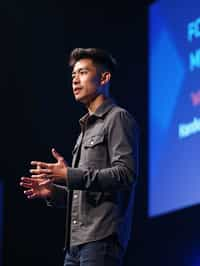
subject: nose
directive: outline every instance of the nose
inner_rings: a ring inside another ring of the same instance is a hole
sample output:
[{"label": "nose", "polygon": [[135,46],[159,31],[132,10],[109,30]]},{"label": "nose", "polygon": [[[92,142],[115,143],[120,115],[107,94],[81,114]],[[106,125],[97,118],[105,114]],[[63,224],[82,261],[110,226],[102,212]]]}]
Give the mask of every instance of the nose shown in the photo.
[{"label": "nose", "polygon": [[79,84],[80,82],[79,76],[77,75],[76,74],[73,78],[72,84],[75,85]]}]

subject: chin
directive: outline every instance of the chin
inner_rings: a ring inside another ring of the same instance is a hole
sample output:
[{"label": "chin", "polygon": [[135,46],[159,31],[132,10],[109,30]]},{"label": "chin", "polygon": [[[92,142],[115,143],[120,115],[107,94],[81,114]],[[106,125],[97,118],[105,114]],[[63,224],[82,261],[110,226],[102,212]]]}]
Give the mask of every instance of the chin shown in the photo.
[{"label": "chin", "polygon": [[86,100],[85,101],[84,97],[75,96],[75,100],[78,102],[85,104]]}]

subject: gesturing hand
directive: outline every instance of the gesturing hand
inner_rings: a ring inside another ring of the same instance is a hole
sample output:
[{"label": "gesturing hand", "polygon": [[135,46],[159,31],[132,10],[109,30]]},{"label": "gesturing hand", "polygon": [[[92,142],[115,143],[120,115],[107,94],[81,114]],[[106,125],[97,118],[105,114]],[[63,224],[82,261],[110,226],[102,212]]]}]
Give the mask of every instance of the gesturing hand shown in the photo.
[{"label": "gesturing hand", "polygon": [[52,192],[53,188],[49,179],[44,180],[43,178],[38,178],[22,177],[21,179],[20,186],[21,186],[27,189],[27,190],[24,191],[24,193],[27,197],[28,199],[43,198],[51,197]]},{"label": "gesturing hand", "polygon": [[31,165],[36,166],[36,169],[31,169],[30,172],[32,173],[31,177],[34,178],[39,179],[37,178],[45,180],[43,179],[45,178],[49,179],[52,181],[61,181],[66,180],[67,174],[67,165],[63,157],[54,149],[51,149],[53,157],[58,161],[55,163],[48,163],[37,161],[33,161],[32,160]]}]

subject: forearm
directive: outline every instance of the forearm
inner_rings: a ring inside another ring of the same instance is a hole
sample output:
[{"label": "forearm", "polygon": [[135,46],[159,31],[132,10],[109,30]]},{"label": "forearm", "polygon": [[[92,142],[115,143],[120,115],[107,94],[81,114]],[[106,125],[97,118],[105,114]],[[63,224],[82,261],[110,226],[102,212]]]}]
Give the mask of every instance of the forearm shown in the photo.
[{"label": "forearm", "polygon": [[134,169],[128,168],[125,166],[119,165],[117,166],[116,166],[104,169],[94,169],[72,168],[68,168],[67,185],[70,190],[82,190],[99,191],[103,191],[120,190],[129,189],[132,185],[136,183],[136,175],[133,170]]}]

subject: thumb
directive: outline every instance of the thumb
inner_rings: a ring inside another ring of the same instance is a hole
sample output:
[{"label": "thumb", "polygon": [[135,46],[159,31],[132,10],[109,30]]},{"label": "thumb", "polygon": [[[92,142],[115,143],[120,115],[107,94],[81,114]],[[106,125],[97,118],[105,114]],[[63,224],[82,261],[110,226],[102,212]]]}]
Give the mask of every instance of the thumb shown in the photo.
[{"label": "thumb", "polygon": [[54,149],[56,148],[52,148],[52,151],[51,149],[53,157],[58,161],[64,161],[64,158]]}]

